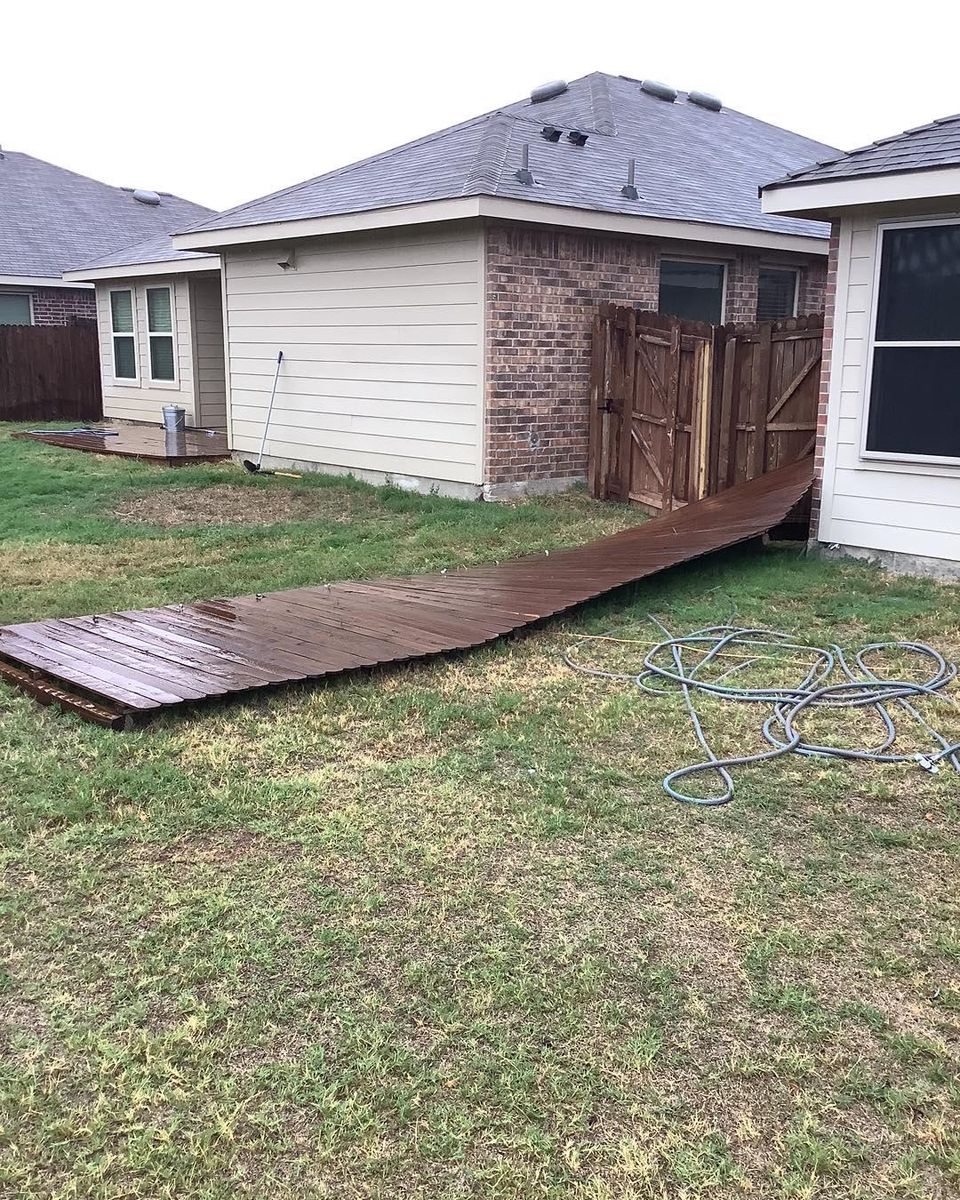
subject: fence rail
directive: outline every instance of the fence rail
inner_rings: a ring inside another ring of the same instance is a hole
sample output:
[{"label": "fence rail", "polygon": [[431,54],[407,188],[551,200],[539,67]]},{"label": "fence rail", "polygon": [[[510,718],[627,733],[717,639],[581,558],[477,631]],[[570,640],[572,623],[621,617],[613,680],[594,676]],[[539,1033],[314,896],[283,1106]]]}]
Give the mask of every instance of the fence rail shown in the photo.
[{"label": "fence rail", "polygon": [[0,421],[96,420],[103,416],[97,328],[85,326],[0,326]]},{"label": "fence rail", "polygon": [[812,451],[815,435],[823,329],[822,315],[748,325],[715,326],[604,304],[595,316],[591,384],[590,480],[593,493],[602,498],[634,500],[654,510],[668,511],[806,456]]}]

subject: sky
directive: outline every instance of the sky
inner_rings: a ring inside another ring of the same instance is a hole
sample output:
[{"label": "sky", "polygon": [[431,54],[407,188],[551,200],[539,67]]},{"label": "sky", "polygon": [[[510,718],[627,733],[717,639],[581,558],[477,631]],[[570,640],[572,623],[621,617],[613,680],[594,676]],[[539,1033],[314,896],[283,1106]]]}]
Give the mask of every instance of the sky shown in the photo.
[{"label": "sky", "polygon": [[0,147],[24,152],[112,184],[168,191],[221,210],[522,98],[536,85],[556,78],[573,79],[595,70],[661,80],[680,89],[713,91],[726,105],[844,150],[960,110],[960,77],[955,66],[960,4],[914,0],[907,9],[853,0],[721,4],[689,0],[679,3],[492,2],[486,3],[381,2],[295,3],[283,0],[221,4],[167,0],[147,6],[100,0],[5,5],[0,52]]}]

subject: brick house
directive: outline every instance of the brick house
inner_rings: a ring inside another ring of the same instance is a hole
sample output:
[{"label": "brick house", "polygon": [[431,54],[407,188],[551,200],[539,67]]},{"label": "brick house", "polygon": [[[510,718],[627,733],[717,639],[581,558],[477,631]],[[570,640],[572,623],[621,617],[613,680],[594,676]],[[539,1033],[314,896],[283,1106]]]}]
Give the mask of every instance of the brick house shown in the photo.
[{"label": "brick house", "polygon": [[200,218],[211,210],[169,195],[110,186],[19,152],[1,150],[0,155],[0,325],[66,325],[97,320],[93,289],[87,284],[64,282],[62,275],[66,269]]},{"label": "brick house", "polygon": [[[597,304],[610,300],[720,323],[821,311],[829,227],[761,213],[757,189],[767,178],[837,151],[731,110],[704,93],[676,93],[662,85],[596,73],[574,82],[546,85],[519,102],[207,219],[174,235],[162,256],[165,272],[199,253],[222,268],[227,433],[231,450],[248,456],[260,446],[278,349],[285,352],[264,461],[394,481],[401,486],[492,498],[568,487],[586,477],[590,327]],[[148,379],[118,378],[111,356],[113,295],[126,312],[155,266],[122,255],[70,275],[100,289],[106,414],[157,421],[160,407]],[[188,328],[177,331],[183,362],[189,360]]]}]

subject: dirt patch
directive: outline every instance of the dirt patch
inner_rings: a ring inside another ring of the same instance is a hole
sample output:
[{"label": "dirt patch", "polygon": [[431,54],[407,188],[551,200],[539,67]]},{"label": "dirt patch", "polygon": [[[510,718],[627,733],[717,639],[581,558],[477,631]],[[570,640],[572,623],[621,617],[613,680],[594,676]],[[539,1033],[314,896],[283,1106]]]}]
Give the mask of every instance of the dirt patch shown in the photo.
[{"label": "dirt patch", "polygon": [[224,485],[199,488],[162,488],[127,500],[112,511],[113,515],[123,522],[171,528],[187,526],[266,525],[317,518],[344,524],[355,516],[366,498],[346,494],[340,489],[333,490],[316,488],[296,490],[287,487]]}]

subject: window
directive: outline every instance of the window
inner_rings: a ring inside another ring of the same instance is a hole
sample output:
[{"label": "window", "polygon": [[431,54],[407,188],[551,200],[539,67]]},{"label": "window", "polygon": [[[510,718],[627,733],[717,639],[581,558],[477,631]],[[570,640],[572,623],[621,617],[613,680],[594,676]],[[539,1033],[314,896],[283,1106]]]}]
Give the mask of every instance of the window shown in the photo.
[{"label": "window", "polygon": [[114,377],[119,380],[137,380],[137,363],[136,342],[134,330],[134,316],[133,293],[130,289],[110,291],[110,303],[113,350]]},{"label": "window", "polygon": [[32,325],[31,299],[29,294],[5,293],[0,292],[0,325]]},{"label": "window", "polygon": [[169,287],[146,288],[146,301],[149,348],[150,378],[155,381],[175,381],[175,365],[171,291]]},{"label": "window", "polygon": [[796,315],[798,283],[798,274],[797,270],[774,268],[761,268],[758,277],[757,321],[765,321],[791,318]]},{"label": "window", "polygon": [[659,311],[663,314],[717,324],[721,323],[723,315],[725,268],[722,264],[717,264],[662,260],[660,270]]},{"label": "window", "polygon": [[870,454],[960,459],[960,223],[935,222],[914,226],[881,227],[878,281],[864,450]]}]

